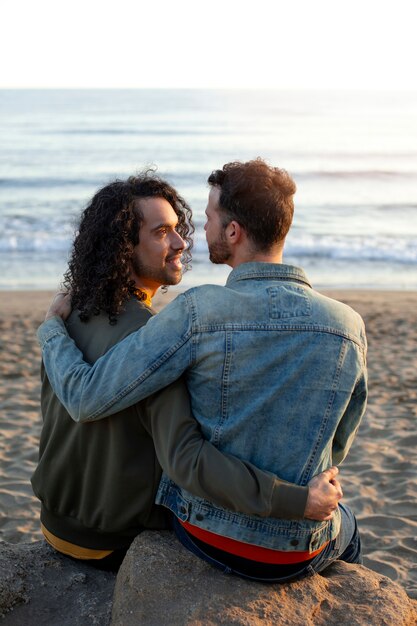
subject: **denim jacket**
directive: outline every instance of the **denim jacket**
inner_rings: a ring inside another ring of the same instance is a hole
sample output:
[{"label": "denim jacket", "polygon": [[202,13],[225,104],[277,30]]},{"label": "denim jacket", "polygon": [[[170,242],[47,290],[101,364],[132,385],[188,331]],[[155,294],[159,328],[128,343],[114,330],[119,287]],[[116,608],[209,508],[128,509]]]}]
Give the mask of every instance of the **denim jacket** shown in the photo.
[{"label": "denim jacket", "polygon": [[[74,419],[84,421],[99,419],[124,408],[172,382],[185,372],[194,415],[201,425],[204,436],[220,449],[245,459],[291,482],[305,486],[314,475],[343,460],[349,449],[365,409],[367,389],[366,380],[366,342],[363,320],[350,307],[315,292],[301,269],[287,265],[263,263],[245,263],[232,270],[225,286],[207,285],[191,289],[179,296],[145,326],[118,344],[92,366],[82,362],[82,356],[66,334],[64,325],[56,318],[44,323],[38,332],[48,376],[56,393]],[[226,510],[188,493],[164,477],[156,501],[169,507],[179,518],[213,532],[246,542],[280,550],[314,550],[337,535],[341,525],[338,510],[331,521],[289,520],[251,516]]]}]

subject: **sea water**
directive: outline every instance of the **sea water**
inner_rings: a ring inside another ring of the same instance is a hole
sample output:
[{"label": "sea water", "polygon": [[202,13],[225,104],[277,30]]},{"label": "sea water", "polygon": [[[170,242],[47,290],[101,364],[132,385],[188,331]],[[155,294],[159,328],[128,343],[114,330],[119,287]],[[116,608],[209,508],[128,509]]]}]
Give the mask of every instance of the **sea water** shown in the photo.
[{"label": "sea water", "polygon": [[0,90],[0,289],[54,289],[61,281],[80,214],[97,189],[114,179],[126,177],[150,166],[156,166],[159,174],[175,185],[192,207],[196,226],[192,271],[185,274],[184,288],[206,282],[223,283],[230,269],[209,264],[203,228],[208,189],[206,180],[211,171],[232,160],[246,160],[261,156],[273,165],[287,169],[297,183],[295,219],[287,239],[284,261],[303,267],[317,288],[348,288],[417,289],[417,93],[327,92],[231,90],[160,90]]}]

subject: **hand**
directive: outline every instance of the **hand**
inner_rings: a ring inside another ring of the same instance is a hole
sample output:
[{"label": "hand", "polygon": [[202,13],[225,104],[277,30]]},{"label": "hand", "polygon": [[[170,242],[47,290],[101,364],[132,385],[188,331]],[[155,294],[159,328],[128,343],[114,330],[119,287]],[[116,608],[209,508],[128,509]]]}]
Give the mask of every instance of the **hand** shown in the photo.
[{"label": "hand", "polygon": [[342,498],[343,494],[340,484],[336,477],[339,472],[338,467],[332,467],[327,470],[313,477],[308,484],[309,490],[306,507],[303,517],[319,521],[326,521],[332,519],[334,512],[337,508],[339,500]]},{"label": "hand", "polygon": [[56,293],[50,305],[45,317],[45,321],[52,317],[57,316],[61,317],[64,321],[68,318],[70,314],[72,309],[71,304],[71,294],[61,291]]}]

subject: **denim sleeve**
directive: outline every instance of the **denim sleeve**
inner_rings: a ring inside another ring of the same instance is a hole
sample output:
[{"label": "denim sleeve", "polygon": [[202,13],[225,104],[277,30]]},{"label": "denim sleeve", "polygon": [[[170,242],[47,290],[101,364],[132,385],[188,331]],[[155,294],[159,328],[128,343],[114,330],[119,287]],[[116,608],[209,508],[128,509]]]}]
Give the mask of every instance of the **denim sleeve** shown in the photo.
[{"label": "denim sleeve", "polygon": [[332,453],[332,461],[334,465],[339,465],[346,457],[355,437],[366,408],[367,400],[367,374],[365,369],[361,374],[344,414],[338,425],[333,442]]},{"label": "denim sleeve", "polygon": [[250,515],[296,519],[302,518],[308,494],[308,488],[285,482],[269,472],[263,471],[247,461],[222,452],[204,438],[199,425],[192,415],[188,392],[183,380],[178,380],[170,386],[146,399],[145,404],[146,410],[141,412],[141,419],[153,439],[157,456],[162,467],[171,480],[181,487],[195,495],[213,502],[218,506]]},{"label": "denim sleeve", "polygon": [[68,334],[64,324],[60,318],[53,318],[43,323],[38,330],[38,338],[42,351],[42,357],[49,380],[56,395],[76,422],[94,421],[124,409],[176,380],[190,366],[192,358],[191,339],[192,332],[191,321],[192,317],[185,297],[181,294],[158,314],[149,320],[147,324],[124,339],[91,365],[85,362],[82,354]]}]

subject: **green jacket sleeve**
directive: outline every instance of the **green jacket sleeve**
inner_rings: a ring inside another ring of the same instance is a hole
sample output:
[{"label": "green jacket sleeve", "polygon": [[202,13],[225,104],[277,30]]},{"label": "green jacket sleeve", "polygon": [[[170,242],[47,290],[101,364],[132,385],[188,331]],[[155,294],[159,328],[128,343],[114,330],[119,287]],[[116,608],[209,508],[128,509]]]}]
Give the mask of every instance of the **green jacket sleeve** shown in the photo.
[{"label": "green jacket sleeve", "polygon": [[281,480],[273,474],[263,471],[246,461],[222,452],[204,438],[199,425],[192,415],[188,393],[183,380],[179,380],[145,400],[145,413],[141,412],[141,418],[153,438],[157,456],[164,471],[176,484],[197,496],[209,500],[219,506],[251,515],[292,519],[303,518],[309,487],[301,487]]}]

